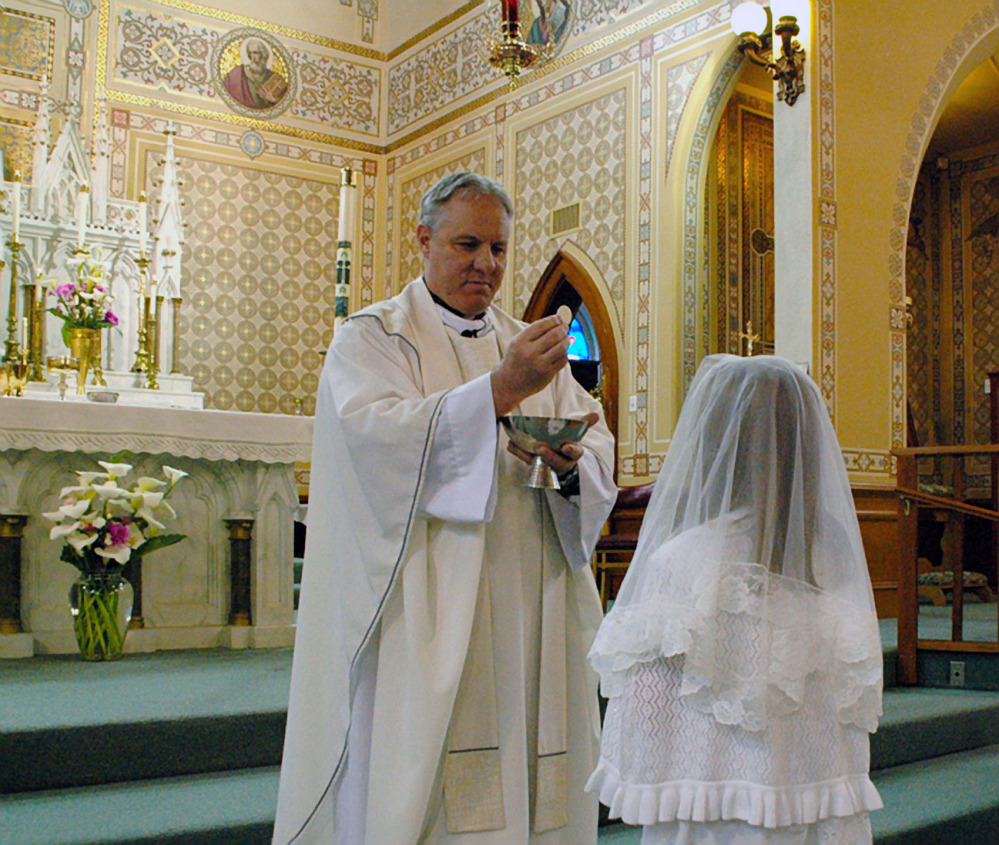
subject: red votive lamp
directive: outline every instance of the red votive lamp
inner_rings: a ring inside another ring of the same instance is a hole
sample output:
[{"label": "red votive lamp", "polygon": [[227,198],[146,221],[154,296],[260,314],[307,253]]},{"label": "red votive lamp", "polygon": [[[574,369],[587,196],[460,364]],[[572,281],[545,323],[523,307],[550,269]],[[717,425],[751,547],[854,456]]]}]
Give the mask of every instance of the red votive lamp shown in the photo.
[{"label": "red votive lamp", "polygon": [[502,8],[502,16],[504,21],[510,23],[517,23],[519,19],[519,0],[502,0],[501,4]]}]

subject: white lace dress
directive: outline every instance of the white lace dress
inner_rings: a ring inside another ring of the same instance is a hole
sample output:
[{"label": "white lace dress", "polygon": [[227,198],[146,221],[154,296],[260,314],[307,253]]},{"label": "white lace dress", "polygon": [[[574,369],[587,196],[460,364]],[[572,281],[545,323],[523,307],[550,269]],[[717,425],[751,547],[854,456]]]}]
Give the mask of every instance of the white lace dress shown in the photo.
[{"label": "white lace dress", "polygon": [[[603,728],[601,758],[587,786],[610,808],[610,817],[645,826],[642,845],[783,845],[824,842],[852,845],[872,842],[868,812],[883,805],[869,777],[869,735],[879,711],[880,667],[871,665],[877,635],[829,597],[799,583],[791,583],[752,564],[712,564],[712,560],[738,560],[739,537],[714,523],[667,544],[648,564],[659,570],[645,599],[608,615],[591,653],[609,700]],[[688,558],[692,566],[677,569],[666,560],[678,554]],[[677,604],[669,597],[696,596],[696,601]]]}]

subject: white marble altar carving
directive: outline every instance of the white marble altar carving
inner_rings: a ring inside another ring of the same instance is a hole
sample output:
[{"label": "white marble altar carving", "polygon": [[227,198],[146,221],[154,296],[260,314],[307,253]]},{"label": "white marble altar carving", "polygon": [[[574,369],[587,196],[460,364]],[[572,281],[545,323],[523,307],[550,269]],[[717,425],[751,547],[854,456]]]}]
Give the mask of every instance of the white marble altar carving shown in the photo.
[{"label": "white marble altar carving", "polygon": [[[21,619],[25,633],[0,635],[0,657],[76,652],[66,597],[77,570],[59,560],[60,543],[49,539],[50,524],[39,514],[57,509],[59,489],[76,481],[75,471],[96,468],[95,462],[127,450],[126,460],[134,465],[133,476],[158,476],[164,462],[190,473],[170,495],[179,517],[169,528],[188,535],[183,542],[150,555],[142,564],[142,608],[145,627],[128,631],[125,653],[184,648],[289,646],[294,640],[293,581],[293,521],[299,505],[293,464],[310,458],[313,419],[308,417],[117,405],[0,397],[0,513],[29,515],[22,542]],[[228,519],[253,519],[251,587],[252,621],[250,626],[228,625],[230,597]]]}]

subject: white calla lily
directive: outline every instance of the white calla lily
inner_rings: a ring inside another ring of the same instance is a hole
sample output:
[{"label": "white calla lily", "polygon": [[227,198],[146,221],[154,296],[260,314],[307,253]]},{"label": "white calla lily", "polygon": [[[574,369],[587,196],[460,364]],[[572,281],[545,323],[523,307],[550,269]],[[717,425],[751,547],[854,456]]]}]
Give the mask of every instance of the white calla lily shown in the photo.
[{"label": "white calla lily", "polygon": [[78,486],[67,486],[62,489],[59,494],[60,498],[74,497],[75,498],[82,498],[92,496],[90,485]]},{"label": "white calla lily", "polygon": [[89,486],[89,485],[98,480],[105,480],[109,477],[109,473],[105,472],[87,471],[77,471],[77,473],[80,484]]},{"label": "white calla lily", "polygon": [[77,533],[67,536],[67,542],[78,552],[82,552],[84,548],[92,544],[97,538],[97,534],[89,534]]},{"label": "white calla lily", "polygon": [[159,506],[157,509],[158,512],[166,512],[169,516],[169,518],[173,519],[177,516],[176,512],[169,503],[164,501]]},{"label": "white calla lily", "polygon": [[112,479],[105,483],[97,485],[93,485],[91,489],[99,496],[103,499],[120,498],[123,494],[127,494],[128,491],[118,486]]},{"label": "white calla lily", "polygon": [[91,504],[90,500],[84,499],[74,503],[65,504],[59,508],[59,513],[74,520],[79,519],[87,512]]},{"label": "white calla lily", "polygon": [[151,490],[157,487],[163,486],[167,483],[161,480],[149,477],[140,477],[136,485],[135,492],[137,493]]},{"label": "white calla lily", "polygon": [[96,462],[103,467],[107,472],[111,481],[112,479],[124,476],[131,472],[132,468],[132,465],[121,463],[110,463],[102,461]]},{"label": "white calla lily", "polygon": [[131,555],[132,549],[128,544],[121,544],[121,545],[105,548],[98,548],[94,549],[95,553],[102,558],[114,560],[121,564],[127,563]]},{"label": "white calla lily", "polygon": [[154,509],[158,507],[162,501],[165,494],[161,492],[143,492],[141,495],[141,507],[146,508]]},{"label": "white calla lily", "polygon": [[164,465],[163,470],[164,474],[168,479],[171,486],[177,483],[179,480],[188,475],[188,473],[178,469]]},{"label": "white calla lily", "polygon": [[49,534],[50,539],[58,539],[67,537],[75,532],[84,526],[84,523],[80,522],[53,526]]},{"label": "white calla lily", "polygon": [[166,526],[156,519],[152,510],[143,506],[135,512],[136,519],[143,520],[150,529],[149,536],[154,536],[157,532]]}]

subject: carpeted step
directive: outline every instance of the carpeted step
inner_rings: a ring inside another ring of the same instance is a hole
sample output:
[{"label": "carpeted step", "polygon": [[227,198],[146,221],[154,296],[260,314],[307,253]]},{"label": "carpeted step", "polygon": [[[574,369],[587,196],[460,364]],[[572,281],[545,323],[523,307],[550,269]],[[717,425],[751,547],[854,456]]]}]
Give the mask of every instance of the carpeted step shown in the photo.
[{"label": "carpeted step", "polygon": [[172,652],[127,656],[111,664],[88,664],[71,657],[40,657],[27,661],[0,661],[0,760],[19,762],[0,766],[0,794],[277,765],[280,761],[290,679],[291,649],[281,650]]},{"label": "carpeted step", "polygon": [[908,764],[876,772],[872,775],[885,803],[885,809],[872,814],[875,845],[997,845],[999,841],[999,744],[958,754]]},{"label": "carpeted step", "polygon": [[999,743],[999,694],[953,689],[930,689],[913,687],[886,689],[883,699],[884,713],[878,730],[871,738],[872,769],[885,769],[920,760],[930,759]]},{"label": "carpeted step", "polygon": [[161,780],[154,780],[0,797],[1,839],[7,845],[136,845],[143,843],[162,845],[192,845],[199,843],[218,845],[265,845],[271,841],[279,775],[278,767],[265,768]]}]

